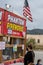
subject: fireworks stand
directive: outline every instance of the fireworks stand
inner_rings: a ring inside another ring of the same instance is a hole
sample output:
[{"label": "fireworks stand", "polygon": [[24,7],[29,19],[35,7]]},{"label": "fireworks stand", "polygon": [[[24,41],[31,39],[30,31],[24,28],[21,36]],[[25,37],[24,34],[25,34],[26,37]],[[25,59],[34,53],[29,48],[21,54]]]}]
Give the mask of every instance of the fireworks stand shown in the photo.
[{"label": "fireworks stand", "polygon": [[3,62],[5,62],[13,60],[19,58],[20,56],[24,56],[25,50],[24,51],[26,39],[26,19],[25,19],[22,17],[14,13],[8,11],[2,8],[0,8],[0,63]]}]

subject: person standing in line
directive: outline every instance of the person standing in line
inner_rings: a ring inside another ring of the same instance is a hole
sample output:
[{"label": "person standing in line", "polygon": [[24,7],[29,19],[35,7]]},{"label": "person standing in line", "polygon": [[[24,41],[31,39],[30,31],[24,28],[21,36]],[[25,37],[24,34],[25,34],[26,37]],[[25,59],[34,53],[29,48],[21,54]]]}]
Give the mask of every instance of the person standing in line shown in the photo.
[{"label": "person standing in line", "polygon": [[34,62],[35,54],[32,49],[32,45],[28,45],[28,52],[25,54],[24,59],[24,65],[34,65]]},{"label": "person standing in line", "polygon": [[41,60],[42,59],[38,59],[37,62],[37,64],[35,65],[42,65]]}]

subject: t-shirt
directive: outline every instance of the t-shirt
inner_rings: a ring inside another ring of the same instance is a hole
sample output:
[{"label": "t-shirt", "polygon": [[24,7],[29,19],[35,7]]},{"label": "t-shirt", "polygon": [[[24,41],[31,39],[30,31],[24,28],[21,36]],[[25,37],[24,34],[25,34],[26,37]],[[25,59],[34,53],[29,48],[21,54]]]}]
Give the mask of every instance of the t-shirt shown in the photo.
[{"label": "t-shirt", "polygon": [[24,65],[27,65],[32,62],[33,64],[35,55],[33,51],[30,51],[26,53],[24,57]]}]

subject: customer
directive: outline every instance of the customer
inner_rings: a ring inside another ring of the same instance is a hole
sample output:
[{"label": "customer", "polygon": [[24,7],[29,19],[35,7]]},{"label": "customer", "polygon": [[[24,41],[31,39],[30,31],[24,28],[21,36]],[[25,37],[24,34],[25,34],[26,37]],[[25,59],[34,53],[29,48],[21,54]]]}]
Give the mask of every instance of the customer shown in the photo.
[{"label": "customer", "polygon": [[42,59],[38,59],[37,62],[37,64],[35,65],[42,65],[41,60]]},{"label": "customer", "polygon": [[26,54],[28,52],[28,48],[26,48]]},{"label": "customer", "polygon": [[32,49],[32,45],[28,45],[28,52],[25,54],[24,59],[24,65],[33,65],[34,61],[35,54],[34,53]]}]

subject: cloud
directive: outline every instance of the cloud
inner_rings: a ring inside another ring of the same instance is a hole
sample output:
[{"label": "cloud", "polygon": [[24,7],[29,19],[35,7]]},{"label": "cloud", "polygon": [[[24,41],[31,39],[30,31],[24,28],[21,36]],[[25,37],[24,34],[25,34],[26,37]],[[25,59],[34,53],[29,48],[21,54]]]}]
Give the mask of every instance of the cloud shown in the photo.
[{"label": "cloud", "polygon": [[[42,28],[43,30],[43,0],[28,0],[28,1],[30,8],[33,18],[33,22],[29,22],[31,21],[27,20],[27,28],[29,29],[38,28]],[[24,3],[24,0],[0,0],[0,7],[5,8],[5,4],[7,4],[11,5],[10,11],[15,11],[22,16]]]}]

